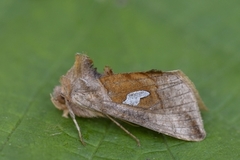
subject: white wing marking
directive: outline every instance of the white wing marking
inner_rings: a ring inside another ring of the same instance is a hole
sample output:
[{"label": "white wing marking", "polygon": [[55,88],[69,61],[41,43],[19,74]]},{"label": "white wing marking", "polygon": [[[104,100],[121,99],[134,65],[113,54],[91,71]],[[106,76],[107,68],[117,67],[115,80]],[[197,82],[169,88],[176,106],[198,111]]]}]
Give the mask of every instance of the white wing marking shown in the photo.
[{"label": "white wing marking", "polygon": [[138,91],[135,91],[128,94],[126,100],[122,102],[124,103],[122,104],[129,104],[127,105],[137,106],[139,103],[141,98],[148,97],[146,96],[150,95],[150,93],[146,91],[142,90]]}]

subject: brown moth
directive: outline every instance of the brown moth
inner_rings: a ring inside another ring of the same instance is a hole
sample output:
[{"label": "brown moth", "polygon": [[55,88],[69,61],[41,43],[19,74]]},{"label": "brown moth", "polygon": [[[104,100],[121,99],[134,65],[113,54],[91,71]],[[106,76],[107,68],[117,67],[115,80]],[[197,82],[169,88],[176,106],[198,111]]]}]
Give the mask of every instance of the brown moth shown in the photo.
[{"label": "brown moth", "polygon": [[152,70],[145,72],[140,72],[117,74],[113,74],[113,71],[109,67],[105,67],[103,74],[98,73],[94,67],[93,69],[93,62],[90,58],[83,54],[76,54],[76,57],[74,65],[66,74],[61,77],[60,81],[61,85],[55,87],[53,92],[51,95],[51,100],[55,107],[63,111],[63,116],[67,118],[69,113],[77,128],[81,142],[84,144],[80,129],[74,116],[85,117],[106,117],[110,119],[128,134],[137,141],[138,145],[140,145],[139,140],[116,121],[114,118],[130,122],[167,135],[180,139],[190,141],[200,141],[204,139],[206,135],[199,109],[206,109],[206,108],[197,91],[194,85],[184,73],[179,70],[164,72],[156,70]]}]

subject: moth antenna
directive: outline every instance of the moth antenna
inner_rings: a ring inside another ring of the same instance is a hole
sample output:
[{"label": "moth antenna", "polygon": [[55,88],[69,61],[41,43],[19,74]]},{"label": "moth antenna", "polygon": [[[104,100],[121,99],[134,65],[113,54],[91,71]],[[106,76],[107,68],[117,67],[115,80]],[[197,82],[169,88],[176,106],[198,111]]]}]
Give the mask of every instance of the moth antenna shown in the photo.
[{"label": "moth antenna", "polygon": [[107,117],[112,121],[123,130],[128,134],[136,141],[138,146],[142,146],[140,144],[140,140],[126,129],[115,120],[109,116],[108,115],[104,115]]},{"label": "moth antenna", "polygon": [[66,101],[66,105],[69,111],[69,113],[78,131],[79,137],[82,144],[85,145],[85,142],[83,140],[80,128],[75,118],[75,115],[69,105],[69,103],[70,102]]}]

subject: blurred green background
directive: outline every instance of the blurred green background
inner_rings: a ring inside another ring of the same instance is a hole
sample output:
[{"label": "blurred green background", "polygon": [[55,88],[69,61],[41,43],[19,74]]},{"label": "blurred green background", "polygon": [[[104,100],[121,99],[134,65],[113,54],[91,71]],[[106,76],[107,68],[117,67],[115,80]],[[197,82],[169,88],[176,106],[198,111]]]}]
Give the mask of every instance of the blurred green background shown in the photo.
[{"label": "blurred green background", "polygon": [[[80,0],[60,1],[0,0],[0,7],[0,159],[92,159],[96,160],[113,159],[145,160],[170,159],[240,159],[240,100],[239,96],[240,88],[239,82],[240,78],[240,14],[239,10],[240,2],[235,0],[223,1],[161,0],[140,1],[134,0]],[[200,142],[188,142],[169,137],[141,127],[135,127],[125,123],[120,123],[141,140],[141,147],[137,146],[134,140],[108,119],[91,119],[77,118],[87,145],[83,146],[78,140],[77,132],[71,119],[65,119],[61,117],[61,112],[55,108],[50,101],[49,95],[61,76],[73,65],[75,52],[87,53],[93,60],[100,73],[105,65],[111,66],[116,73],[138,71],[144,71],[152,69],[169,70],[180,69],[185,72],[195,84],[209,110],[202,113],[207,134],[206,139]]]}]

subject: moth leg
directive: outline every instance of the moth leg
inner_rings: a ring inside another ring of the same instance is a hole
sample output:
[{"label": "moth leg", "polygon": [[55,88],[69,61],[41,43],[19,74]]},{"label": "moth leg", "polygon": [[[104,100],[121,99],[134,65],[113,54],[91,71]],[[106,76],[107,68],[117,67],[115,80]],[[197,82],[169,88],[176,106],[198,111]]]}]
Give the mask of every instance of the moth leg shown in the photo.
[{"label": "moth leg", "polygon": [[66,105],[69,111],[69,113],[77,129],[81,143],[84,145],[85,145],[85,142],[83,140],[80,128],[75,118],[75,115],[69,105],[69,103],[70,102],[66,101]]},{"label": "moth leg", "polygon": [[139,139],[132,134],[126,129],[115,120],[109,116],[108,115],[104,115],[107,117],[111,120],[118,126],[128,134],[137,142],[138,146],[140,146],[140,142]]},{"label": "moth leg", "polygon": [[68,109],[64,109],[63,112],[62,117],[67,118],[68,118],[69,110]]}]

